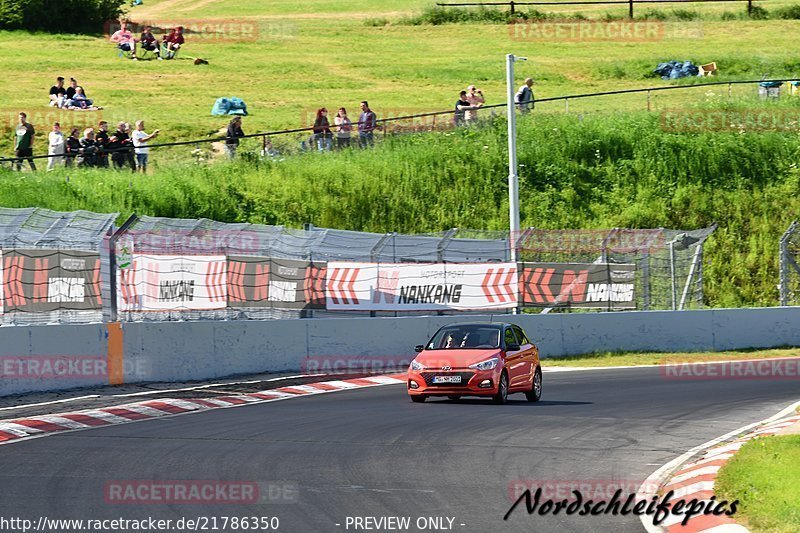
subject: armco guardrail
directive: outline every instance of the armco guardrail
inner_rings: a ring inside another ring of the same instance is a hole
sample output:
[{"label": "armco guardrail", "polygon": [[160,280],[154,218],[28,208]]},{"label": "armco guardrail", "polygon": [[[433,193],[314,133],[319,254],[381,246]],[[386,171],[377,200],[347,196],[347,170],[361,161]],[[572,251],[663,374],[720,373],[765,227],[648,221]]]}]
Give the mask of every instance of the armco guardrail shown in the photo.
[{"label": "armco guardrail", "polygon": [[[139,323],[0,328],[0,395],[109,384],[210,379],[244,373],[287,371],[367,370],[377,372],[403,371],[414,354],[413,345],[424,342],[442,324],[464,321],[463,317],[431,316],[427,317],[249,321],[146,322]],[[478,316],[469,320],[511,321],[522,325],[546,358],[604,351],[713,351],[800,345],[800,307],[778,307],[774,308],[574,314]]]}]

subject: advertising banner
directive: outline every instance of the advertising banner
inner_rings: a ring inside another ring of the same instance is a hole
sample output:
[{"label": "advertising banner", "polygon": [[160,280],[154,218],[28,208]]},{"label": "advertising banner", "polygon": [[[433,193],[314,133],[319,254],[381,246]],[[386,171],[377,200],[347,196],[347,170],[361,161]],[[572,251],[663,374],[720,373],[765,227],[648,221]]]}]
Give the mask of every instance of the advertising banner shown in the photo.
[{"label": "advertising banner", "polygon": [[190,256],[168,255],[151,255],[132,253],[128,267],[118,269],[118,310],[123,311],[182,311],[223,309],[227,306],[228,292],[227,263],[224,255],[204,255]]},{"label": "advertising banner", "polygon": [[336,262],[329,262],[327,266],[326,293],[327,310],[393,311],[458,310],[504,309],[517,307],[517,267],[515,263],[469,264],[442,263],[430,264],[391,264]]},{"label": "advertising banner", "polygon": [[100,262],[99,253],[65,250],[41,249],[16,249],[3,251],[0,255],[0,272],[2,272],[2,283],[0,289],[0,312],[48,312],[62,310],[97,310],[102,308]]},{"label": "advertising banner", "polygon": [[636,309],[635,286],[636,267],[632,264],[609,264],[521,263],[519,286],[522,301],[521,305],[525,307],[563,307],[621,309]]},{"label": "advertising banner", "polygon": [[310,263],[306,261],[276,258],[245,256],[228,256],[228,303],[230,307],[254,308],[301,309],[312,308],[324,308],[324,263]]}]

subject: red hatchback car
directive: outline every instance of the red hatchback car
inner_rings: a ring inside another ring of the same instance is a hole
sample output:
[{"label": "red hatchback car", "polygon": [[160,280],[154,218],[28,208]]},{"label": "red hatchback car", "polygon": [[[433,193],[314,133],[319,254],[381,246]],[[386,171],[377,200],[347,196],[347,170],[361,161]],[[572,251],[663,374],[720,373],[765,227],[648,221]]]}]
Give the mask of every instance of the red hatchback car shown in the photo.
[{"label": "red hatchback car", "polygon": [[424,402],[429,396],[445,396],[455,400],[465,396],[481,396],[493,398],[495,403],[504,404],[511,393],[524,392],[529,402],[539,401],[542,393],[542,376],[538,349],[518,325],[505,323],[476,323],[472,324],[452,324],[440,328],[426,345],[418,345],[415,350],[420,354],[411,362],[408,373],[408,392],[413,402]]}]

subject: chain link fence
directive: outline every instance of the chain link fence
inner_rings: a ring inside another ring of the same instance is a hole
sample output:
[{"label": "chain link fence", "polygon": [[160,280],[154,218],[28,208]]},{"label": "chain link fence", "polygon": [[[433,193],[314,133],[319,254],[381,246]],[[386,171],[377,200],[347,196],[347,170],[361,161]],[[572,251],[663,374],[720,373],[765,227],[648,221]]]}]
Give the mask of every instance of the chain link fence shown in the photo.
[{"label": "chain link fence", "polygon": [[245,223],[229,224],[208,220],[173,219],[133,215],[118,228],[113,226],[118,214],[61,213],[39,209],[0,209],[0,316],[3,324],[73,322],[213,319],[218,320],[355,316],[389,316],[525,312],[530,313],[698,308],[703,306],[702,248],[714,227],[689,231],[657,229],[549,230],[530,228],[510,239],[507,232],[457,229],[418,235],[356,232],[312,227],[298,229]]}]

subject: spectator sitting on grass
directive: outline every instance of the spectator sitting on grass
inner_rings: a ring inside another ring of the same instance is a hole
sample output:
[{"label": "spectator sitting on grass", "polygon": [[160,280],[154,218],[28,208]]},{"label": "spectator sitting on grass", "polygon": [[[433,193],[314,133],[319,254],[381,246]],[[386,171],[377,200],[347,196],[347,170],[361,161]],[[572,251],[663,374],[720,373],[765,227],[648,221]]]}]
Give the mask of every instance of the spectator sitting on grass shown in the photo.
[{"label": "spectator sitting on grass", "polygon": [[131,52],[133,61],[137,60],[135,52],[135,40],[131,31],[127,29],[127,22],[121,22],[120,29],[115,32],[110,38],[111,42],[117,44],[117,47],[124,52]]},{"label": "spectator sitting on grass", "polygon": [[147,134],[144,130],[144,121],[139,119],[136,123],[136,129],[132,134],[133,145],[135,149],[137,169],[144,173],[147,169],[149,150],[147,146],[147,142],[157,137],[161,131],[157,129],[151,134]]},{"label": "spectator sitting on grass", "polygon": [[64,78],[60,76],[57,79],[56,84],[50,88],[49,95],[50,100],[49,105],[50,106],[61,108],[64,104],[66,93],[66,89],[64,86]]},{"label": "spectator sitting on grass", "polygon": [[150,26],[145,26],[140,38],[141,49],[154,52],[158,59],[158,60],[162,60],[161,56],[161,52],[159,43],[153,35]]},{"label": "spectator sitting on grass", "polygon": [[83,88],[79,86],[75,88],[75,93],[71,100],[71,105],[70,103],[69,109],[76,110],[98,110],[103,108],[96,106],[93,105],[93,101],[87,98],[83,93]]}]

